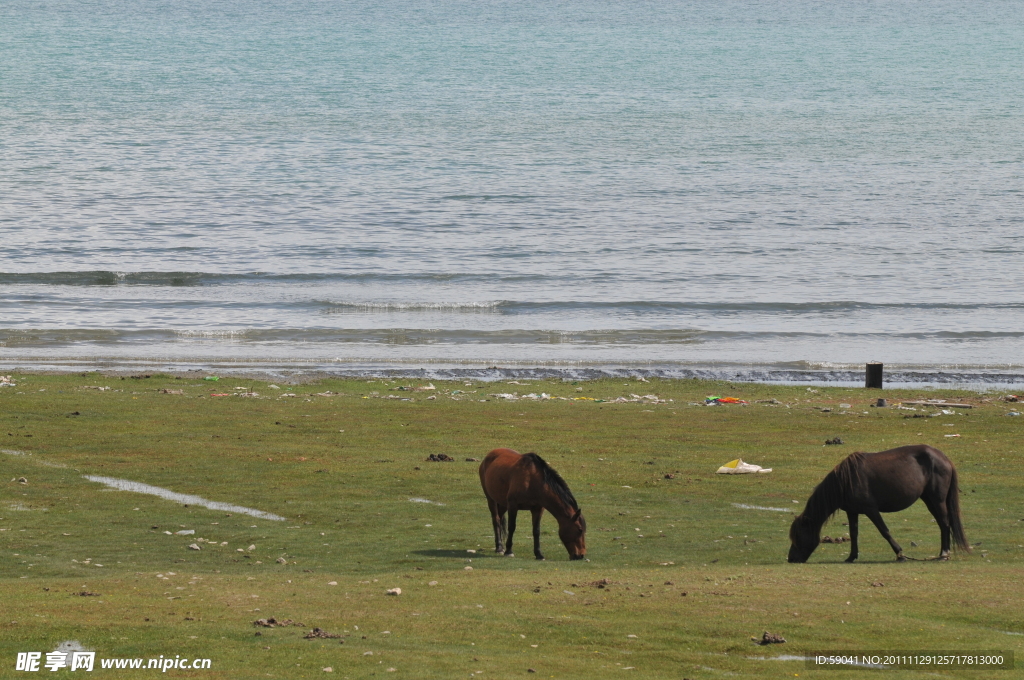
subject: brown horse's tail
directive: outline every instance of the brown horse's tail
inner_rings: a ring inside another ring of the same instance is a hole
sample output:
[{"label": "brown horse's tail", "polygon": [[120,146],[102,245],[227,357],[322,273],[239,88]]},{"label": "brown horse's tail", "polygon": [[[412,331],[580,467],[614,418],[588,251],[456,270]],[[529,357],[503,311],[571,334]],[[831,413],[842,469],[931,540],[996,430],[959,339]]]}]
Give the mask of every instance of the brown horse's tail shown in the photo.
[{"label": "brown horse's tail", "polygon": [[959,491],[958,476],[955,467],[952,467],[951,482],[949,491],[946,500],[947,511],[949,519],[952,537],[957,547],[971,553],[971,549],[963,527],[963,523],[959,501]]}]

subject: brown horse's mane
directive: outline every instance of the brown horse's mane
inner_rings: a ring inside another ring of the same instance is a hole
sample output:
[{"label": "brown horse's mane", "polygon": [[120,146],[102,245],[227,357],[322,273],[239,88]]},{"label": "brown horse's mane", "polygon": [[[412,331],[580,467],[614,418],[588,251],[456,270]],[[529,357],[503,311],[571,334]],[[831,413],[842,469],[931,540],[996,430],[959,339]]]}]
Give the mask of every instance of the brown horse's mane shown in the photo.
[{"label": "brown horse's mane", "polygon": [[548,465],[548,463],[537,454],[532,452],[524,454],[523,458],[529,459],[532,463],[541,473],[545,482],[563,502],[574,510],[579,511],[579,506],[567,484],[555,470]]},{"label": "brown horse's mane", "polygon": [[851,454],[834,467],[831,471],[814,490],[802,515],[807,518],[823,522],[830,517],[837,511],[847,495],[852,493],[860,486],[862,473],[862,464],[865,453],[861,452],[856,452]]}]

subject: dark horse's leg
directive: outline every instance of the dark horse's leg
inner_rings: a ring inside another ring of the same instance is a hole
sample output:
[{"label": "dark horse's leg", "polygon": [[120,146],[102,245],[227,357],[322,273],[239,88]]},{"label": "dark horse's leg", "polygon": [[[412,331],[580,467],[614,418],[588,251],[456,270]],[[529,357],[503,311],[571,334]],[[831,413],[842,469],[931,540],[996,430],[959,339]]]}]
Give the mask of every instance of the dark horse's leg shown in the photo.
[{"label": "dark horse's leg", "polygon": [[541,560],[545,559],[541,552],[540,547],[541,519],[544,511],[543,507],[540,507],[532,509],[532,521],[534,544],[534,551],[536,559]]},{"label": "dark horse's leg", "polygon": [[889,531],[880,514],[876,509],[865,513],[883,536],[888,542],[896,554],[897,561],[906,561],[906,557],[902,553],[902,549],[892,536]]},{"label": "dark horse's leg", "polygon": [[941,544],[940,553],[937,559],[944,560],[949,559],[951,545],[950,541],[951,537],[951,533],[948,510],[945,500],[939,501],[927,494],[924,494],[922,499],[940,527],[941,537]]},{"label": "dark horse's leg", "polygon": [[491,514],[495,540],[495,550],[498,554],[504,552],[505,526],[505,520],[504,513],[500,511],[497,503],[489,497],[487,497],[488,505]]},{"label": "dark horse's leg", "polygon": [[516,527],[518,508],[513,505],[509,505],[508,508],[507,536],[504,556],[513,557],[513,537]]},{"label": "dark horse's leg", "polygon": [[855,561],[859,556],[858,541],[858,526],[859,514],[847,510],[848,525],[851,541],[851,549],[849,557],[844,561],[851,563]]}]

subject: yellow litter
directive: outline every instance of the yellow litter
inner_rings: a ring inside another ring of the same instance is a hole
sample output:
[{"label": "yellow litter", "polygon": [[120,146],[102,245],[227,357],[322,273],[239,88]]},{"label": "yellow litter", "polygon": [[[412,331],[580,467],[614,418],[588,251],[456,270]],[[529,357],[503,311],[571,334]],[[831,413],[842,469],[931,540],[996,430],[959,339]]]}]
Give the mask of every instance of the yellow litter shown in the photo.
[{"label": "yellow litter", "polygon": [[760,466],[746,463],[740,459],[735,459],[722,466],[717,470],[717,474],[739,474],[762,473],[770,473],[773,468],[763,468]]}]

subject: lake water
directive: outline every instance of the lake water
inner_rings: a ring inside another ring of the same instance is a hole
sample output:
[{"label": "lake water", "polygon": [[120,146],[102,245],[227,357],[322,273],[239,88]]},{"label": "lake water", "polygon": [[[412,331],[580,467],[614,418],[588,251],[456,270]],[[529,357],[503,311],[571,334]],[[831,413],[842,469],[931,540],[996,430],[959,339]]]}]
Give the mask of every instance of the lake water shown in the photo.
[{"label": "lake water", "polygon": [[5,0],[0,10],[0,368],[136,367],[419,372],[424,375],[487,374],[488,367],[581,376],[611,371],[789,380],[859,381],[865,361],[879,361],[907,381],[1024,383],[1024,2],[990,0],[829,3],[808,1],[490,2],[255,0]]}]

